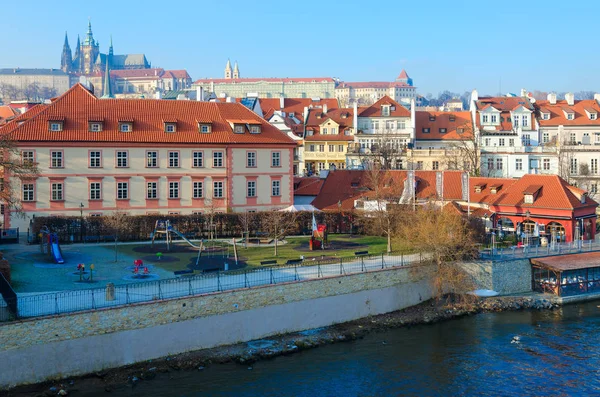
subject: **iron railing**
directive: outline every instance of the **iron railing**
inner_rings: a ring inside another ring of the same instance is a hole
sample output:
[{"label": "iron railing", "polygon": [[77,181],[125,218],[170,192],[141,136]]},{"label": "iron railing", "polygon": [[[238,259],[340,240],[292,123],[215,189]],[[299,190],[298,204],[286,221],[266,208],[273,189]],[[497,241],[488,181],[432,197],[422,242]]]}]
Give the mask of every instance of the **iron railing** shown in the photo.
[{"label": "iron railing", "polygon": [[576,253],[600,251],[600,242],[595,240],[578,240],[570,242],[550,244],[543,246],[538,245],[532,246],[492,247],[483,250],[479,253],[482,259],[502,260],[507,260],[523,258],[530,258],[550,256]]},{"label": "iron railing", "polygon": [[0,306],[0,322],[15,318],[27,318],[102,309],[152,301],[157,301],[267,285],[296,282],[327,277],[341,276],[421,263],[428,258],[426,254],[415,253],[411,254],[393,254],[369,255],[348,258],[330,259],[319,261],[308,261],[295,265],[286,265],[267,267],[249,270],[244,269],[203,274],[145,282],[111,286],[102,288],[35,294],[17,294],[18,309],[15,316],[2,315],[3,311]]}]

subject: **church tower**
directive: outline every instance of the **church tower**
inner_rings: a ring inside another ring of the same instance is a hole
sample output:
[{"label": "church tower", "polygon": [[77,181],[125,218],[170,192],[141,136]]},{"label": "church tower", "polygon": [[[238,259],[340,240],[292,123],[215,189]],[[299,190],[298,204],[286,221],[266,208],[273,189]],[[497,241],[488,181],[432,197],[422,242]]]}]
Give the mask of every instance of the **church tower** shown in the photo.
[{"label": "church tower", "polygon": [[65,32],[65,38],[61,59],[61,69],[66,73],[67,73],[71,72],[73,59],[72,61],[72,53],[69,45],[68,40],[67,32]]},{"label": "church tower", "polygon": [[88,22],[88,30],[84,41],[80,51],[80,72],[84,74],[92,74],[94,65],[99,53],[99,44],[94,40],[91,26],[91,22]]},{"label": "church tower", "polygon": [[227,79],[232,79],[232,70],[229,58],[228,60],[224,71],[224,78]]},{"label": "church tower", "polygon": [[239,79],[239,70],[237,60],[234,65],[233,74],[233,79]]}]

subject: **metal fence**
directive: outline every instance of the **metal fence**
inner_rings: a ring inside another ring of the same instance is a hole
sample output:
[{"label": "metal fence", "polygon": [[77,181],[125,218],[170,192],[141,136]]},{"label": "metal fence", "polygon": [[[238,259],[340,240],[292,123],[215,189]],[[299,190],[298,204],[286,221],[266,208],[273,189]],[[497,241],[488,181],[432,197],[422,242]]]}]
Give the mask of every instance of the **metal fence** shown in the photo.
[{"label": "metal fence", "polygon": [[577,240],[572,242],[549,244],[546,246],[527,246],[517,247],[519,246],[496,248],[489,248],[481,251],[480,255],[482,259],[503,260],[507,260],[523,258],[530,258],[587,252],[600,251],[600,242],[595,240]]},{"label": "metal fence", "polygon": [[120,285],[112,287],[38,294],[17,295],[17,314],[12,316],[0,308],[0,321],[6,321],[12,318],[26,318],[101,309],[145,302],[162,300],[246,288],[283,283],[297,282],[326,277],[341,276],[420,263],[426,259],[427,255],[418,253],[412,254],[393,254],[367,255],[359,257],[344,258],[300,264],[268,267],[251,270],[239,270],[210,273],[154,281]]}]

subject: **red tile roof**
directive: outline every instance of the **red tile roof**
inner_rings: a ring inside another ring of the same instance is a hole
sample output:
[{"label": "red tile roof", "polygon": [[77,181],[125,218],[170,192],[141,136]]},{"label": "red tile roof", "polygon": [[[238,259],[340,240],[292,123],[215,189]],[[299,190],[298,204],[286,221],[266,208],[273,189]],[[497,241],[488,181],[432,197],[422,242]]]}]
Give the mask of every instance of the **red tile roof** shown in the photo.
[{"label": "red tile roof", "polygon": [[[14,121],[25,120],[22,124],[10,123],[0,129],[0,133],[12,133],[13,139],[23,142],[61,141],[70,142],[111,142],[134,143],[182,143],[186,144],[209,143],[249,143],[295,145],[293,140],[276,128],[242,105],[235,103],[222,103],[141,99],[98,99],[81,84],[77,84],[51,104],[35,107]],[[261,133],[257,134],[234,134],[229,120],[247,120],[261,124]],[[88,132],[88,122],[90,116],[104,119],[103,132]],[[64,119],[63,131],[55,132],[49,131],[48,122],[59,118]],[[173,133],[164,133],[164,123],[166,119],[177,120],[177,131]],[[198,133],[198,120],[212,122],[212,133]],[[118,121],[133,120],[133,132],[119,132]]]},{"label": "red tile roof", "polygon": [[410,117],[411,115],[410,111],[399,103],[393,100],[393,99],[386,95],[370,106],[362,108],[359,112],[358,117],[383,117],[382,112],[382,105],[390,105],[395,109],[391,109],[389,117]]},{"label": "red tile roof", "polygon": [[[327,113],[323,113],[323,109],[314,108],[309,110],[306,126],[307,131],[312,131],[313,135],[311,136],[307,135],[305,139],[308,140],[332,140],[353,141],[353,135],[346,135],[346,131],[353,127],[353,114],[354,110],[350,108],[327,109]],[[336,134],[321,135],[320,126],[328,120],[331,120],[340,125]]]},{"label": "red tile roof", "polygon": [[[476,103],[477,110],[480,111],[484,110],[490,107],[500,111],[501,123],[496,128],[496,132],[505,131],[512,131],[513,129],[512,121],[509,121],[511,116],[510,112],[517,109],[521,106],[533,112],[536,111],[527,97],[481,97]],[[535,131],[535,117],[532,117],[531,124],[531,129]],[[477,117],[476,122],[477,127],[481,128],[479,116]],[[490,131],[486,128],[483,132],[483,134]]]},{"label": "red tile roof", "polygon": [[200,79],[194,82],[194,84],[209,84],[212,82],[216,84],[241,83],[267,82],[286,83],[301,83],[322,82],[333,83],[336,81],[332,78],[328,77],[318,77],[313,78],[250,78],[228,79],[221,78],[217,79]]},{"label": "red tile roof", "polygon": [[372,88],[378,89],[399,88],[416,88],[406,83],[400,82],[343,82],[337,87],[340,88],[367,89]]},{"label": "red tile roof", "polygon": [[[473,138],[473,127],[470,112],[466,111],[462,112],[440,112],[418,111],[415,113],[416,123],[416,140],[468,140]],[[439,132],[442,128],[446,129],[445,133]],[[456,130],[460,128],[464,130],[460,133]],[[423,132],[424,129],[429,129],[428,133]]]},{"label": "red tile roof", "polygon": [[[600,126],[600,122],[599,115],[597,115],[595,120],[591,120],[586,112],[586,109],[600,113],[600,106],[596,100],[579,100],[574,102],[574,105],[569,106],[566,101],[557,101],[555,105],[550,104],[550,101],[536,101],[536,105],[540,110],[550,114],[550,120],[544,120],[541,116],[539,119],[539,123],[541,127],[565,125],[566,126],[577,126],[581,125]],[[565,109],[572,111],[575,114],[573,120],[568,120],[564,112]]]},{"label": "red tile roof", "polygon": [[408,79],[409,77],[406,71],[404,70],[406,69],[403,69],[397,78],[398,79]]},{"label": "red tile roof", "polygon": [[287,113],[294,113],[296,118],[302,120],[302,116],[305,107],[321,108],[325,105],[327,105],[328,109],[334,109],[339,107],[338,99],[332,98],[321,98],[317,101],[310,98],[284,98],[284,108],[281,109],[279,98],[259,98],[259,103],[264,114],[270,110],[282,110]]},{"label": "red tile roof", "polygon": [[314,177],[295,177],[294,180],[294,196],[317,196],[321,189],[325,180],[324,178]]}]

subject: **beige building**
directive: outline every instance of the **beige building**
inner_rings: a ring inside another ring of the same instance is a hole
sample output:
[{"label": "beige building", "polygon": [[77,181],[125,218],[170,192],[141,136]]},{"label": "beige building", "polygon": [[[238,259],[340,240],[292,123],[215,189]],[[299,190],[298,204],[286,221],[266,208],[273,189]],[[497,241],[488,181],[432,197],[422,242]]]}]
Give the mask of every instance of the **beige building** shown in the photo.
[{"label": "beige building", "polygon": [[416,88],[413,84],[413,80],[409,77],[405,70],[403,70],[394,82],[343,82],[337,85],[335,92],[336,97],[340,102],[341,106],[348,106],[354,102],[357,102],[359,106],[371,105],[385,96],[389,97],[395,101],[410,104],[411,100],[416,99]]},{"label": "beige building", "polygon": [[[60,95],[66,92],[70,88],[71,84],[69,75],[59,69],[32,69],[9,68],[5,69],[0,69],[0,98],[21,99],[26,99],[25,93],[32,85],[36,85],[39,90],[45,90],[52,96]],[[15,97],[11,94],[16,91],[21,94]],[[50,98],[28,98],[33,100],[46,99]]]},{"label": "beige building", "polygon": [[[174,91],[189,89],[192,81],[186,70],[165,70],[161,68],[146,69],[112,70],[110,72],[112,91],[115,97],[136,98],[142,96],[146,97],[150,96],[154,97],[157,92]],[[100,93],[100,89],[103,85],[104,73],[97,73],[92,77],[87,78],[95,88],[95,92]]]}]

